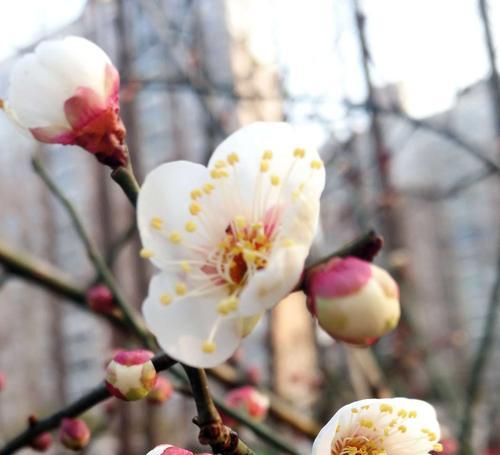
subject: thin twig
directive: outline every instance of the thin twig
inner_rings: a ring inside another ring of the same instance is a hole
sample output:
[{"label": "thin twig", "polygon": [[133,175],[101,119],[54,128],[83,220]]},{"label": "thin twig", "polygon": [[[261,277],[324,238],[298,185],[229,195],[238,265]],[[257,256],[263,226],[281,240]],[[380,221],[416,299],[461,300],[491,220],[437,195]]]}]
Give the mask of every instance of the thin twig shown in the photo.
[{"label": "thin twig", "polygon": [[491,352],[494,339],[494,333],[498,315],[498,310],[500,306],[500,248],[499,246],[497,260],[495,280],[492,289],[482,337],[479,345],[470,371],[470,375],[466,392],[463,419],[459,438],[461,450],[459,455],[473,455],[473,452],[470,441],[474,420],[474,412],[478,403],[483,378],[488,362],[491,357]]},{"label": "thin twig", "polygon": [[[0,451],[0,455],[9,455],[14,453],[23,447],[29,445],[34,438],[42,433],[56,429],[64,417],[75,417],[83,413],[98,404],[111,397],[110,393],[103,382],[79,399],[59,411],[44,419],[39,420],[6,444]],[[176,362],[164,354],[156,355],[152,360],[156,371],[162,371],[170,368]]]},{"label": "thin twig", "polygon": [[112,178],[122,189],[133,206],[135,207],[137,200],[138,193],[139,189],[139,185],[132,170],[130,164],[126,167],[118,167],[112,171],[111,176]]},{"label": "thin twig", "polygon": [[110,289],[118,306],[123,314],[124,321],[141,340],[148,345],[148,335],[132,308],[128,304],[112,273],[89,236],[86,231],[73,205],[49,176],[39,159],[33,158],[32,162],[35,171],[40,176],[51,192],[62,204],[70,217],[77,234],[81,240],[88,256],[102,280]]}]

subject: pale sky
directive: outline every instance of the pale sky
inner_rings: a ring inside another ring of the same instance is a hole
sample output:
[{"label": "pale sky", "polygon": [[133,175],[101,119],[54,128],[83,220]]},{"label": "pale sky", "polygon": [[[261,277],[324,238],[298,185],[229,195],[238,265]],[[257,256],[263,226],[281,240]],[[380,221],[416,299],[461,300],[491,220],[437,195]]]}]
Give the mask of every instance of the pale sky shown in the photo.
[{"label": "pale sky", "polygon": [[[486,56],[476,0],[365,0],[360,2],[367,15],[367,31],[374,62],[373,73],[378,84],[398,83],[403,87],[409,112],[416,117],[430,115],[450,107],[457,91],[483,78],[487,70]],[[359,64],[359,51],[352,26],[351,0],[250,0],[254,14],[244,18],[254,23],[254,36],[251,43],[254,53],[264,61],[272,61],[276,56],[281,70],[286,70],[289,90],[293,93],[327,98],[319,107],[321,115],[335,123],[337,128],[343,115],[341,100],[348,98],[354,102],[362,102],[364,97],[364,86]],[[1,0],[0,59],[30,43],[35,39],[77,18],[84,4],[85,0]],[[318,125],[304,119],[314,110],[311,104],[303,103],[292,106],[291,113],[292,120],[303,123],[321,142],[323,138]],[[493,25],[500,23],[500,2],[490,1]],[[227,0],[245,2],[249,0]],[[500,37],[496,32],[497,42]]]}]

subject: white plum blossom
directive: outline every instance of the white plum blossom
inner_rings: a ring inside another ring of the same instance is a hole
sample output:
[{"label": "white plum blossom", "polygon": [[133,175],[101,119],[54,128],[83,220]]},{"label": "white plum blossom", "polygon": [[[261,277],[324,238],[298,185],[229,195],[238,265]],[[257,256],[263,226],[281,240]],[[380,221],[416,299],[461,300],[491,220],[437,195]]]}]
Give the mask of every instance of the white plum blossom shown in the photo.
[{"label": "white plum blossom", "polygon": [[388,399],[368,399],[355,402],[341,408],[323,428],[318,435],[313,444],[312,455],[423,455],[432,452],[442,452],[442,446],[439,442],[441,434],[435,411],[431,405],[421,400],[402,398],[392,398]]},{"label": "white plum blossom", "polygon": [[15,64],[11,73],[7,99],[2,104],[9,117],[20,127],[29,131],[35,139],[45,143],[54,143],[68,145],[78,145],[95,155],[98,160],[113,167],[125,164],[127,159],[124,142],[125,130],[119,115],[119,74],[104,51],[93,43],[81,37],[70,36],[63,39],[42,41],[33,52],[25,55]]},{"label": "white plum blossom", "polygon": [[325,181],[324,167],[316,150],[305,142],[290,125],[283,123],[254,123],[237,131],[216,148],[207,167],[187,161],[179,161],[162,164],[148,175],[139,193],[137,212],[139,229],[143,245],[142,256],[150,259],[162,271],[151,280],[148,296],[143,306],[143,313],[149,328],[156,336],[160,345],[170,356],[191,366],[212,367],[229,358],[237,348],[241,339],[251,331],[264,311],[272,307],[291,292],[299,280],[318,224],[319,200]]}]

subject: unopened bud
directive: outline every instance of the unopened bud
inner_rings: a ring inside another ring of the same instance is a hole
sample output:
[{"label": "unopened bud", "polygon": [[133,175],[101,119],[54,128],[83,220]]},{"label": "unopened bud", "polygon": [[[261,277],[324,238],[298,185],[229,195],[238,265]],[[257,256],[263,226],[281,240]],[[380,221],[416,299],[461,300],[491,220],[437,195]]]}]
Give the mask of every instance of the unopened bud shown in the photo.
[{"label": "unopened bud", "polygon": [[98,313],[111,314],[116,308],[113,295],[108,287],[104,285],[97,285],[88,289],[86,296],[86,301],[88,306],[94,311]]},{"label": "unopened bud", "polygon": [[6,377],[5,373],[1,372],[0,373],[0,391],[1,391],[5,388],[6,384]]},{"label": "unopened bud", "polygon": [[59,437],[60,442],[67,448],[75,451],[80,450],[87,446],[90,440],[91,433],[86,423],[82,419],[72,418],[64,418],[61,423]]},{"label": "unopened bud", "polygon": [[399,292],[398,285],[386,271],[370,263],[354,257],[334,258],[326,264],[310,271],[306,278],[305,286],[308,296],[308,307],[312,314],[317,317],[318,323],[329,335],[339,340],[358,345],[366,346],[374,343],[379,338],[392,330],[397,326],[400,315]]},{"label": "unopened bud", "polygon": [[34,438],[29,444],[32,449],[39,452],[44,452],[48,450],[52,444],[53,439],[51,434],[47,432],[44,432]]},{"label": "unopened bud", "polygon": [[255,388],[251,386],[242,386],[229,391],[224,400],[229,407],[242,411],[255,420],[260,421],[266,417],[270,403],[269,397],[261,393]]},{"label": "unopened bud", "polygon": [[172,385],[169,380],[161,376],[158,376],[156,383],[154,387],[148,395],[147,398],[148,402],[152,404],[161,404],[168,400],[173,394],[173,389]]},{"label": "unopened bud", "polygon": [[[194,453],[185,449],[166,444],[164,444],[156,447],[147,453],[146,455],[195,455]],[[197,455],[211,455],[203,453]]]},{"label": "unopened bud", "polygon": [[123,400],[130,401],[142,399],[150,393],[156,383],[157,377],[157,373],[151,360],[153,353],[146,350],[142,350],[126,351],[122,350],[117,352],[109,363],[106,369],[106,386],[112,395]]}]

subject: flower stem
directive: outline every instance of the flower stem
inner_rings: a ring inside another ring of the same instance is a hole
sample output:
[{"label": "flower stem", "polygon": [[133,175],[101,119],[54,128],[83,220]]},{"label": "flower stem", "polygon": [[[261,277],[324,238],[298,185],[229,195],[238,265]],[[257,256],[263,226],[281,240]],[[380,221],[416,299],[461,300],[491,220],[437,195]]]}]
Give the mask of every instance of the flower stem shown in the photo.
[{"label": "flower stem", "polygon": [[130,162],[126,167],[122,166],[116,168],[112,171],[111,176],[114,181],[120,186],[128,198],[131,203],[134,207],[136,206],[139,189],[139,185],[134,174]]}]

